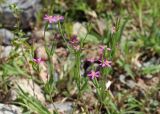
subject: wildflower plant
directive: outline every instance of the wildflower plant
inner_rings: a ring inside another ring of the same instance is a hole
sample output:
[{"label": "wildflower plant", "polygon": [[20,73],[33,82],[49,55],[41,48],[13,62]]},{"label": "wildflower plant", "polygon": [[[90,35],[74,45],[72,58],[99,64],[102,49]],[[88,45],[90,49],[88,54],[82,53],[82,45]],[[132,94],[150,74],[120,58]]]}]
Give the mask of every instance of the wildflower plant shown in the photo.
[{"label": "wildflower plant", "polygon": [[[112,50],[111,48],[106,46],[107,45],[100,45],[99,50],[99,59],[97,60],[93,58],[88,58],[87,61],[90,61],[93,65],[94,63],[94,61],[98,61],[99,66],[99,70],[95,70],[97,69],[92,65],[92,70],[88,72],[87,76],[89,77],[89,81],[90,79],[93,83],[95,87],[98,99],[99,99],[101,105],[100,107],[100,111],[103,105],[103,107],[106,107],[107,112],[118,112],[118,110],[112,101],[112,99],[109,91],[108,90],[109,86],[108,88],[109,83],[106,87],[107,80],[107,76],[109,75],[111,69],[112,63],[112,61],[110,60],[112,56]],[[59,31],[62,36],[63,39],[66,44],[69,51],[74,55],[75,59],[75,64],[73,69],[75,82],[76,82],[78,93],[78,98],[81,98],[82,94],[83,96],[84,88],[86,88],[88,84],[87,84],[88,82],[85,77],[81,75],[81,55],[85,39],[87,38],[81,39],[80,41],[76,35],[71,36],[70,38],[66,38],[65,35],[61,21],[59,19],[58,25]],[[109,106],[108,102],[112,103],[112,107],[114,105],[115,108],[114,109]],[[110,43],[109,46],[113,45],[111,41],[111,45]],[[115,30],[114,32],[111,34],[115,34]],[[87,36],[88,32],[86,35]]]},{"label": "wildflower plant", "polygon": [[[66,36],[64,32],[62,21],[64,20],[64,17],[62,16],[51,16],[45,15],[44,19],[47,21],[45,28],[44,34],[45,36],[45,31],[47,30],[48,24],[48,23],[53,24],[58,24],[58,31],[61,35],[64,42],[67,46],[67,49],[74,55],[75,59],[75,63],[74,67],[75,66],[73,70],[74,74],[74,78],[77,86],[78,92],[78,93],[79,98],[82,94],[82,90],[86,84],[87,82],[85,78],[83,81],[83,79],[80,72],[82,71],[80,71],[81,63],[81,48],[82,50],[81,46],[82,42],[78,39],[76,35],[71,36],[71,38],[66,38]],[[48,89],[46,90],[53,90],[53,88],[48,88],[49,86],[52,87],[52,85],[55,85],[55,80],[54,82],[53,75],[52,77],[54,71],[52,70],[54,69],[52,64],[50,60],[52,55],[53,55],[54,51],[55,48],[52,47],[55,47],[54,42],[53,42],[51,47],[53,48],[49,49],[46,45],[46,51],[48,55],[49,60],[48,64],[49,64],[50,73],[51,77],[49,80],[49,82],[51,84],[46,83],[48,84],[46,84]],[[51,93],[50,94],[51,96]]]},{"label": "wildflower plant", "polygon": [[[51,102],[52,100],[52,94],[55,93],[56,89],[54,77],[54,67],[52,63],[52,56],[53,56],[56,45],[55,44],[53,40],[51,43],[51,49],[50,47],[49,49],[47,44],[45,44],[45,48],[48,58],[48,62],[47,62],[49,69],[49,79],[47,83],[46,83],[44,88],[47,94],[49,94]],[[62,24],[61,23],[64,19],[64,17],[62,16],[57,15],[53,16],[47,15],[47,14],[44,16],[44,20],[48,21],[47,22],[45,26],[44,33],[44,40],[45,38],[45,33],[48,27],[48,24],[56,24],[60,25],[58,27]]]},{"label": "wildflower plant", "polygon": [[[117,109],[115,104],[113,102],[112,106],[110,106],[112,102],[112,96],[109,90],[108,89],[111,84],[111,81],[108,81],[107,75],[109,75],[109,71],[112,65],[111,63],[113,63],[105,58],[109,58],[110,52],[111,54],[111,49],[106,46],[102,45],[98,48],[100,49],[99,52],[100,52],[99,55],[99,68],[100,70],[98,71],[94,70],[97,68],[92,67],[92,69],[87,75],[91,81],[92,81],[96,90],[97,97],[100,102],[100,106],[99,109],[100,111],[102,107],[106,107],[104,108],[106,109],[108,113],[118,113],[118,109]],[[92,58],[88,60],[91,61],[92,64],[94,64],[94,59]],[[115,108],[111,107],[114,106]]]}]

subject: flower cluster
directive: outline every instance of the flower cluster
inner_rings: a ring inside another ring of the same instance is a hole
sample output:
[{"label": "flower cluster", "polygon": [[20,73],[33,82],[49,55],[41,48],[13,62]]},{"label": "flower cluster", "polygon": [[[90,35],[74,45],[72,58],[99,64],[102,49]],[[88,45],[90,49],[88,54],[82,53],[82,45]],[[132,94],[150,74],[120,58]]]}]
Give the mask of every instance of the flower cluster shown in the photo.
[{"label": "flower cluster", "polygon": [[[111,67],[111,65],[112,61],[107,60],[106,57],[104,60],[104,55],[106,51],[111,51],[111,49],[103,45],[99,46],[100,50],[99,49],[100,54],[99,61],[98,59],[99,63],[99,66],[103,68],[107,67]],[[100,76],[100,72],[98,71],[92,71],[94,70],[91,71],[86,75],[92,79],[97,78]],[[86,60],[92,63],[94,63],[96,60],[93,58],[91,58],[89,59]]]},{"label": "flower cluster", "polygon": [[[100,49],[99,52],[100,56],[98,60],[97,60],[94,58],[87,59],[87,61],[91,62],[89,63],[95,63],[93,62],[97,61],[99,62],[99,66],[103,68],[107,67],[111,67],[111,64],[112,62],[106,59],[106,57],[105,52],[107,51],[111,51],[111,49],[103,45],[100,45],[99,48]],[[72,48],[76,50],[76,51],[80,50],[80,42],[77,37],[78,36],[74,35],[69,39],[69,42],[68,42]],[[44,20],[48,21],[50,23],[55,23],[60,22],[64,20],[64,17],[62,16],[57,15],[53,16],[45,15],[44,18]],[[96,71],[92,70],[87,74],[91,79],[98,78],[100,75],[100,71]],[[32,59],[37,63],[43,62],[42,61],[42,59],[40,58],[36,58],[38,59]],[[112,28],[111,32],[114,33],[115,31],[115,27],[112,27]],[[57,36],[59,35],[54,35]]]},{"label": "flower cluster", "polygon": [[60,22],[64,20],[64,17],[62,16],[57,15],[53,16],[50,16],[46,14],[44,17],[44,20],[48,21],[50,23],[56,23],[60,21]]},{"label": "flower cluster", "polygon": [[72,47],[76,50],[79,50],[80,49],[79,42],[79,41],[76,35],[74,35],[70,38],[69,42]]}]

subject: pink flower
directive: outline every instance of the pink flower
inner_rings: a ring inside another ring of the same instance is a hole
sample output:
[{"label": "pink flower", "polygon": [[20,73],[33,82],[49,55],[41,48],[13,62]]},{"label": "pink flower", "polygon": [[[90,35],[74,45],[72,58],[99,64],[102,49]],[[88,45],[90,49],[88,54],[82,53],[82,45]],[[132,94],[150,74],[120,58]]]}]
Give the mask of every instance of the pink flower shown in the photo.
[{"label": "pink flower", "polygon": [[105,49],[109,51],[111,51],[111,49],[104,45],[100,45],[99,48],[100,46],[100,53],[102,54],[103,53]]},{"label": "pink flower", "polygon": [[46,20],[50,23],[54,22],[53,17],[54,16],[50,16],[46,14],[44,18],[44,20]]},{"label": "pink flower", "polygon": [[100,72],[98,71],[92,71],[94,70],[90,71],[87,75],[92,79],[97,78],[100,76]]},{"label": "pink flower", "polygon": [[44,61],[40,58],[35,58],[32,60],[38,64]]},{"label": "pink flower", "polygon": [[106,60],[108,59],[103,59],[105,60],[99,60],[100,62],[100,66],[103,67],[111,67],[111,63],[113,62]]},{"label": "pink flower", "polygon": [[56,22],[65,20],[64,19],[64,17],[63,16],[55,15],[57,16],[53,16],[53,18],[55,21]]},{"label": "pink flower", "polygon": [[57,15],[53,16],[51,16],[45,15],[44,20],[46,20],[50,23],[57,23],[59,21],[63,21],[64,19],[64,17],[62,16]]}]

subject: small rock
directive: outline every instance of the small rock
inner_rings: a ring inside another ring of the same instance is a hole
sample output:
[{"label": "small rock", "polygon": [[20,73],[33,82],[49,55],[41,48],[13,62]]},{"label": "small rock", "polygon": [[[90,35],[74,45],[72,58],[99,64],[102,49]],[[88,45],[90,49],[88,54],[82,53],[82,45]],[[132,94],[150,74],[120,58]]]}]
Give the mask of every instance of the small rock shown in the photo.
[{"label": "small rock", "polygon": [[137,85],[136,84],[133,80],[127,80],[126,83],[127,86],[132,89],[133,88]]},{"label": "small rock", "polygon": [[13,28],[17,22],[17,19],[15,15],[13,14],[15,14],[9,7],[9,5],[15,4],[17,8],[21,11],[19,16],[20,22],[22,28],[27,28],[31,25],[29,24],[34,21],[36,16],[36,13],[41,10],[40,0],[5,0],[4,2],[0,4],[0,21],[5,28]]},{"label": "small rock", "polygon": [[22,114],[22,109],[14,105],[2,104],[0,102],[0,114]]},{"label": "small rock", "polygon": [[97,16],[96,12],[92,10],[93,11],[87,11],[86,14],[87,14],[94,18],[97,18]]},{"label": "small rock", "polygon": [[126,76],[122,74],[119,76],[119,78],[120,82],[124,84],[126,83],[125,80]]},{"label": "small rock", "polygon": [[84,105],[85,103],[87,108],[91,108],[95,106],[97,103],[98,105],[98,100],[97,100],[92,92],[85,92],[83,96],[82,97],[82,103],[83,101]]},{"label": "small rock", "polygon": [[127,80],[125,74],[124,76],[123,74],[119,76],[119,78],[120,82],[124,84],[128,87],[130,88],[134,88],[136,86],[136,82],[135,82],[132,80]]},{"label": "small rock", "polygon": [[35,52],[36,56],[36,58],[41,58],[43,60],[47,60],[48,58],[46,51],[44,46],[39,46],[36,50]]},{"label": "small rock", "polygon": [[11,40],[13,40],[15,36],[14,35],[12,32],[6,29],[0,29],[0,45],[3,45],[1,44],[6,45],[10,45],[11,44]]},{"label": "small rock", "polygon": [[5,46],[0,46],[0,56],[1,60],[3,57],[3,59],[9,57],[9,55],[11,51],[13,48],[12,46],[8,46],[4,47]]},{"label": "small rock", "polygon": [[136,86],[143,90],[147,91],[149,88],[144,81],[145,80],[143,80],[139,78],[137,83]]},{"label": "small rock", "polygon": [[154,64],[150,61],[146,61],[148,62],[144,62],[142,65],[145,67],[148,67]]},{"label": "small rock", "polygon": [[45,83],[48,83],[46,82],[50,79],[49,78],[47,67],[45,63],[43,62],[39,64],[40,71],[39,74],[40,79]]},{"label": "small rock", "polygon": [[144,75],[144,78],[149,79],[153,78],[153,75],[149,74],[148,73],[145,77]]},{"label": "small rock", "polygon": [[95,29],[100,35],[104,35],[104,32],[106,28],[106,21],[105,20],[101,18],[102,19],[97,19],[96,21],[97,27],[95,27]]},{"label": "small rock", "polygon": [[[41,62],[39,65],[40,73],[39,71],[39,76],[41,80],[45,83],[50,79],[50,73],[48,71],[48,67],[46,63],[45,62]],[[51,57],[51,61],[54,67],[54,71],[53,75],[52,75],[55,81],[58,81],[59,80],[59,76],[56,71],[60,71],[59,72],[61,71],[60,68],[59,64],[57,60],[58,59],[56,54],[55,54]]]},{"label": "small rock", "polygon": [[73,24],[73,32],[72,32],[74,35],[83,36],[87,34],[87,30],[81,23],[77,22]]},{"label": "small rock", "polygon": [[[44,30],[35,30],[34,32],[33,30],[32,37],[32,38],[36,38],[36,40],[43,39],[44,39]],[[52,37],[53,36],[51,31],[45,31],[45,40],[49,41]]]},{"label": "small rock", "polygon": [[15,79],[17,80],[12,80],[13,85],[14,85],[12,89],[11,88],[11,93],[10,100],[16,100],[18,92],[17,94],[18,85],[20,88],[21,86],[21,88],[23,91],[28,93],[32,96],[33,96],[43,103],[45,103],[45,99],[41,89],[36,83],[31,80],[27,79]]},{"label": "small rock", "polygon": [[50,104],[47,106],[50,111],[53,112],[53,110],[57,110],[59,113],[66,114],[71,114],[73,110],[72,105],[73,107],[73,103],[69,102],[62,103],[58,102],[53,103],[55,104]]},{"label": "small rock", "polygon": [[133,64],[136,68],[141,68],[142,66],[141,62],[140,62],[139,58],[141,55],[142,54],[138,53],[135,55],[136,56],[131,59],[131,60]]}]

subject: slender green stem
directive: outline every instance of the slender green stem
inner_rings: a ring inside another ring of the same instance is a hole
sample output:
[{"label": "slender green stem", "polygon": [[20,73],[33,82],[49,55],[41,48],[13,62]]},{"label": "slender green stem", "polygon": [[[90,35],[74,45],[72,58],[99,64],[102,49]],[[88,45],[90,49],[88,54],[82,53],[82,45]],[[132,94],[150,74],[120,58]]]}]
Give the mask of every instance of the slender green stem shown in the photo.
[{"label": "slender green stem", "polygon": [[81,80],[80,67],[80,52],[79,51],[75,53],[76,61],[75,63],[76,67],[75,66],[76,70],[75,68],[76,74],[75,73],[76,78],[76,81],[78,89],[79,94],[78,94],[80,98],[81,94]]},{"label": "slender green stem", "polygon": [[68,45],[68,43],[64,35],[64,33],[62,29],[61,23],[59,21],[58,25],[59,31],[62,36],[62,37],[64,41],[67,45],[67,47],[70,51],[71,49]]}]

